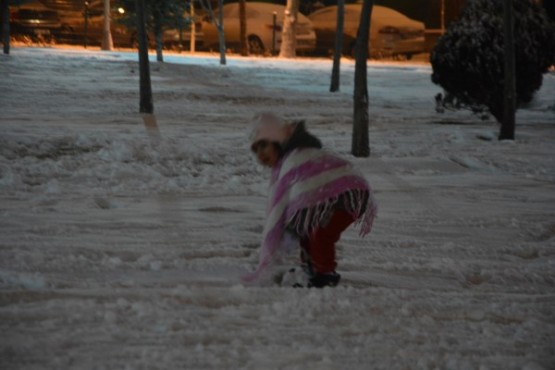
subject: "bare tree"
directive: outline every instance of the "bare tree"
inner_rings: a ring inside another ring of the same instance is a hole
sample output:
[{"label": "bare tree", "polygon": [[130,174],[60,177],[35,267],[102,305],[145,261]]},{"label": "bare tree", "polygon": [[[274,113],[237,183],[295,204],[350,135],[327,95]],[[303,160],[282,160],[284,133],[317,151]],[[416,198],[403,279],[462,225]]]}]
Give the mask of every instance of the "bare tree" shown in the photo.
[{"label": "bare tree", "polygon": [[209,15],[210,19],[216,27],[218,34],[219,43],[220,59],[220,65],[226,65],[226,53],[225,38],[223,16],[223,0],[218,0],[218,18],[216,18],[210,0],[199,0],[202,7]]},{"label": "bare tree", "polygon": [[153,104],[148,53],[148,47],[145,22],[145,0],[135,0],[136,4],[137,22],[138,45],[140,80],[140,113],[144,113],[153,114]]},{"label": "bare tree", "polygon": [[104,18],[103,23],[103,34],[101,46],[101,50],[113,51],[113,42],[110,27],[110,18],[111,14],[110,9],[110,0],[103,0],[103,7],[104,15],[103,13]]},{"label": "bare tree", "polygon": [[196,21],[195,16],[196,18],[195,11],[194,0],[190,0],[190,13],[191,17],[190,36],[191,34],[190,41],[190,49],[191,53],[195,53],[196,51]]},{"label": "bare tree", "polygon": [[223,11],[223,0],[218,0],[218,6],[220,10],[218,16],[218,35],[219,39],[220,59],[220,64],[225,65],[226,63],[226,58],[225,51],[226,53],[225,39]]},{"label": "bare tree", "polygon": [[361,13],[355,48],[355,70],[354,93],[354,115],[352,145],[352,154],[356,157],[368,157],[370,153],[368,129],[369,129],[369,115],[368,111],[369,103],[367,83],[367,61],[369,53],[369,35],[372,9],[373,7],[373,0],[363,0]]},{"label": "bare tree", "polygon": [[239,11],[240,33],[240,54],[243,56],[248,56],[249,52],[247,41],[247,33],[246,10],[246,0],[239,0]]},{"label": "bare tree", "polygon": [[340,82],[340,61],[343,45],[344,14],[344,0],[338,0],[337,9],[337,19],[335,39],[334,52],[332,71],[330,88],[330,92],[335,92],[339,90]]},{"label": "bare tree", "polygon": [[285,7],[284,16],[282,38],[281,46],[279,56],[281,58],[296,58],[296,29],[297,19],[300,1],[298,0],[287,0],[286,9]]},{"label": "bare tree", "polygon": [[155,37],[156,57],[158,62],[163,62],[163,49],[162,51],[163,43],[163,32],[164,14],[165,8],[164,10],[165,3],[157,3],[152,10],[153,25],[154,39]]},{"label": "bare tree", "polygon": [[144,124],[152,144],[156,144],[159,143],[160,134],[154,113],[152,92],[148,54],[148,44],[146,30],[145,0],[135,0],[137,21],[138,47],[140,78],[140,112],[142,116]]},{"label": "bare tree", "polygon": [[1,29],[2,33],[3,51],[4,54],[9,54],[10,50],[10,34],[9,11],[8,0],[1,0],[1,4],[0,11],[1,16],[0,23],[2,24]]},{"label": "bare tree", "polygon": [[511,0],[503,0],[504,32],[504,75],[505,79],[504,88],[504,103],[503,118],[500,131],[499,140],[514,140],[515,132],[516,91],[515,72],[515,52],[514,29],[514,12],[513,5]]}]

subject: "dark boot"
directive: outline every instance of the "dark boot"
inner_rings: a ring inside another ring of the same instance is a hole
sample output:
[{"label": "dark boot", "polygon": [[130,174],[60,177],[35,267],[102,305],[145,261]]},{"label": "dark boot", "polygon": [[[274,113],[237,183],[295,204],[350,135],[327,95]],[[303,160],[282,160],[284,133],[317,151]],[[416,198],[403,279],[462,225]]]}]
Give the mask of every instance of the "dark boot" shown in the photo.
[{"label": "dark boot", "polygon": [[322,288],[327,286],[332,287],[337,286],[341,278],[340,274],[334,272],[323,274],[316,274],[309,279],[308,287]]}]

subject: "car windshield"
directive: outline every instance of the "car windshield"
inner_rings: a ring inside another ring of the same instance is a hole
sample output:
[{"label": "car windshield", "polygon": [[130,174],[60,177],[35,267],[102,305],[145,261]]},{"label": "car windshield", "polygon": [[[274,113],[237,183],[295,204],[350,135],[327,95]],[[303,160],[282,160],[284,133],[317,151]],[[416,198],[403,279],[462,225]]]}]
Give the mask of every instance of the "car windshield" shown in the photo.
[{"label": "car windshield", "polygon": [[388,8],[379,6],[376,6],[373,11],[377,12],[376,13],[375,15],[380,17],[381,18],[386,18],[390,20],[395,20],[399,21],[408,19],[407,18],[407,17],[401,13],[393,9]]},{"label": "car windshield", "polygon": [[[231,6],[224,7],[223,15],[227,18],[238,18],[239,16],[239,6],[236,4],[231,4]],[[249,18],[255,18],[259,16],[259,11],[248,6],[248,4],[247,3],[246,12],[246,17]]]}]

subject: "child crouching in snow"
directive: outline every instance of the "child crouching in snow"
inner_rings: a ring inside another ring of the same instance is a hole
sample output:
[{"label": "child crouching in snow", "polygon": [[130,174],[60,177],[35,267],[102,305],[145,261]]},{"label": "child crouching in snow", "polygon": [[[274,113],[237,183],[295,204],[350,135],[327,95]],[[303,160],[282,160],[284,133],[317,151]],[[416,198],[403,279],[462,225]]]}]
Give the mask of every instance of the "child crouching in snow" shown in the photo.
[{"label": "child crouching in snow", "polygon": [[[266,222],[263,235],[259,264],[256,270],[243,278],[247,283],[262,279],[263,274],[275,259],[301,244],[301,269],[292,269],[284,275],[281,285],[316,287],[337,286],[341,276],[336,272],[336,256],[335,245],[344,230],[355,222],[361,224],[360,234],[364,235],[370,232],[377,208],[369,185],[362,175],[354,169],[351,163],[322,149],[321,141],[307,131],[303,121],[288,123],[268,112],[255,116],[255,125],[252,135],[251,148],[260,163],[272,169]],[[307,278],[299,279],[299,272]]]}]

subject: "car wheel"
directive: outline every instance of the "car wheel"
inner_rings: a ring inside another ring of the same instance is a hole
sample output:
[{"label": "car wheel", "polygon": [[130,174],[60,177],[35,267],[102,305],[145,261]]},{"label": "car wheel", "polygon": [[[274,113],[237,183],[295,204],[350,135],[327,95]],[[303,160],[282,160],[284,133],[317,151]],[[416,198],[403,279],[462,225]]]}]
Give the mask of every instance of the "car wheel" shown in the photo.
[{"label": "car wheel", "polygon": [[248,37],[248,46],[249,54],[260,55],[264,54],[265,50],[264,46],[262,42],[259,37],[255,35],[252,35]]}]

